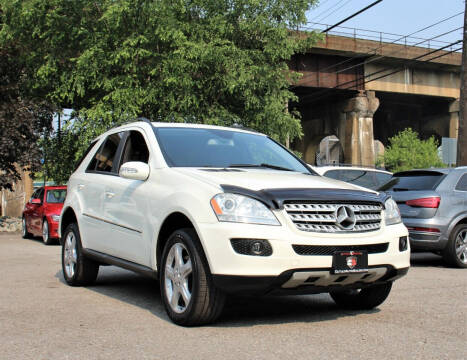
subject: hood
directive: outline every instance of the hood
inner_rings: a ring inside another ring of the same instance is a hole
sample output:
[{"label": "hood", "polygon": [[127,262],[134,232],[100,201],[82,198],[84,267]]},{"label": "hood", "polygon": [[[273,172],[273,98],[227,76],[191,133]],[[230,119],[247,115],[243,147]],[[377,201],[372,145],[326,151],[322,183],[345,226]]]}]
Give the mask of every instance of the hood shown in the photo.
[{"label": "hood", "polygon": [[240,187],[256,191],[267,189],[333,189],[358,190],[376,194],[376,192],[364,188],[340,181],[316,175],[309,175],[295,172],[281,171],[266,169],[227,169],[205,168],[171,168],[176,171],[210,184],[214,186],[229,185]]}]

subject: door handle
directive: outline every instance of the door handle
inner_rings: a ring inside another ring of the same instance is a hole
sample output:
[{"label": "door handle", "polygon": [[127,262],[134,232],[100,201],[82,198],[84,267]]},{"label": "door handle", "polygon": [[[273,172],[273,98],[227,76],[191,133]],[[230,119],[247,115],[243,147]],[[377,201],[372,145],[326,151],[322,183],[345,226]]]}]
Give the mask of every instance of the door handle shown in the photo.
[{"label": "door handle", "polygon": [[111,192],[105,192],[105,196],[110,199],[111,197],[112,199],[115,195],[115,193]]},{"label": "door handle", "polygon": [[78,184],[78,190],[82,190],[85,186],[84,184]]}]

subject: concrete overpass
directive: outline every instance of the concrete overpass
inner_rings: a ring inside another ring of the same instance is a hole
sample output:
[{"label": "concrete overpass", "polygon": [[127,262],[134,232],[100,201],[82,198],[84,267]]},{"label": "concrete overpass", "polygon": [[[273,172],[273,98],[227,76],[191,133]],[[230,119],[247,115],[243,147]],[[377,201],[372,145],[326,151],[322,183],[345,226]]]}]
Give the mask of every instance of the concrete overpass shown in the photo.
[{"label": "concrete overpass", "polygon": [[[376,157],[388,143],[388,138],[408,127],[414,128],[424,139],[433,136],[439,140],[443,137],[457,137],[460,85],[461,52],[456,51],[462,44],[446,45],[437,43],[435,49],[404,44],[331,35],[327,35],[324,40],[305,54],[296,54],[290,63],[290,68],[304,75],[292,89],[300,99],[297,104],[290,104],[301,112],[304,135],[303,139],[292,144],[293,148],[302,152],[307,163],[315,163],[317,156],[326,162],[332,160],[351,164],[374,165]],[[332,136],[338,137],[332,141],[332,150],[330,155],[328,138]]]}]

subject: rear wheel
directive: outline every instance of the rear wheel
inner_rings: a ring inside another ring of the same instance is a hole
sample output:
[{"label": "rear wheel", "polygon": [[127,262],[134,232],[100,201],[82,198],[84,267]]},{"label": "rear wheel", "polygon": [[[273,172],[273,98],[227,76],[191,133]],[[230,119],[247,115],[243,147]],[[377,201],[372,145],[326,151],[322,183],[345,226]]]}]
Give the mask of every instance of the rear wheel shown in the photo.
[{"label": "rear wheel", "polygon": [[83,286],[92,284],[98,276],[99,264],[85,257],[82,253],[82,248],[79,230],[77,224],[71,223],[66,229],[63,235],[62,256],[62,267],[63,275],[67,283],[72,286]]},{"label": "rear wheel", "polygon": [[446,262],[451,265],[457,267],[463,268],[467,268],[467,224],[458,224],[453,230],[450,235],[449,240],[445,249],[443,253],[443,257]]},{"label": "rear wheel", "polygon": [[42,238],[45,245],[51,245],[54,241],[50,237],[49,225],[47,220],[45,217],[43,221],[42,234]]},{"label": "rear wheel", "polygon": [[392,287],[392,282],[387,282],[387,283],[375,285],[361,289],[353,289],[331,292],[330,294],[337,305],[343,308],[350,309],[367,310],[375,308],[384,302],[388,296]]},{"label": "rear wheel", "polygon": [[27,227],[26,220],[24,216],[22,218],[22,236],[24,239],[28,239],[32,237],[32,234],[28,232]]},{"label": "rear wheel", "polygon": [[225,300],[225,295],[215,287],[212,281],[208,266],[201,248],[197,235],[193,229],[184,229],[173,232],[166,244],[162,256],[160,278],[161,297],[169,317],[177,324],[185,326],[193,326],[205,324],[215,321],[221,313]]}]

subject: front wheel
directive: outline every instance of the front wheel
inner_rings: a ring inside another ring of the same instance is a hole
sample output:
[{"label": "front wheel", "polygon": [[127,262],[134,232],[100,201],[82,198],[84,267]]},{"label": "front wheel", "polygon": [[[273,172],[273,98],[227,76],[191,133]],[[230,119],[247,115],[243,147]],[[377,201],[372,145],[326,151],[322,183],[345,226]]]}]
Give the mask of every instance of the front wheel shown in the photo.
[{"label": "front wheel", "polygon": [[42,233],[42,238],[45,245],[50,245],[53,243],[53,239],[50,238],[49,224],[48,223],[47,219],[44,218],[43,222]]},{"label": "front wheel", "polygon": [[451,265],[457,267],[463,268],[467,268],[467,224],[458,224],[452,231],[450,235],[449,240],[445,249],[443,253],[443,257],[446,262]]},{"label": "front wheel", "polygon": [[72,286],[83,286],[92,284],[95,280],[98,274],[99,266],[96,262],[86,258],[82,253],[82,248],[79,230],[77,224],[71,223],[66,229],[63,235],[62,256],[62,267],[63,275],[67,283]]},{"label": "front wheel", "polygon": [[215,321],[221,313],[225,300],[225,295],[213,285],[207,262],[204,257],[197,235],[193,229],[182,229],[174,232],[166,243],[162,256],[160,275],[160,281],[161,297],[168,314],[174,323],[185,326],[193,326],[205,324]]},{"label": "front wheel", "polygon": [[382,284],[374,285],[361,289],[351,289],[331,292],[330,295],[337,305],[343,308],[359,310],[369,310],[378,306],[384,302],[390,293],[392,286],[392,282],[388,282]]}]

